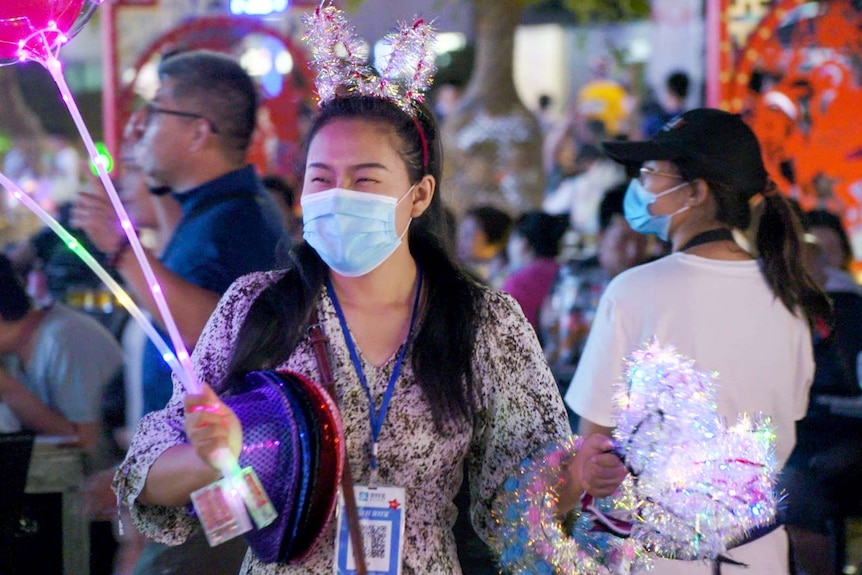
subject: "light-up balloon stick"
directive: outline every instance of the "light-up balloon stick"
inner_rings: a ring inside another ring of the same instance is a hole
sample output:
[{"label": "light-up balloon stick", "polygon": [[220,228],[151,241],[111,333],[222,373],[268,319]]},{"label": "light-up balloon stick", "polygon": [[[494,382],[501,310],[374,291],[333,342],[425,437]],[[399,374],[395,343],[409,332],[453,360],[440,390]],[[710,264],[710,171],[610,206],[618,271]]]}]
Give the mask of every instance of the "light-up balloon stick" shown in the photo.
[{"label": "light-up balloon stick", "polygon": [[14,199],[22,203],[29,209],[64,242],[67,247],[78,257],[101,279],[118,301],[138,323],[169,365],[180,377],[185,376],[175,355],[146,315],[123,288],[114,279],[104,267],[54,218],[14,182],[0,171],[0,184],[9,191]]},{"label": "light-up balloon stick", "polygon": [[[193,369],[189,355],[166,301],[161,287],[148,260],[132,223],[112,182],[66,82],[58,56],[60,48],[79,32],[102,0],[2,0],[0,4],[0,65],[26,61],[38,62],[49,72],[56,84],[82,138],[86,149],[119,219],[121,227],[138,261],[174,347],[177,363],[170,366],[180,379],[187,393],[199,394],[202,389]],[[242,476],[237,459],[226,447],[214,453],[215,463],[245,501],[258,528],[275,519],[270,514],[263,515]]]},{"label": "light-up balloon stick", "polygon": [[[31,211],[63,241],[65,245],[91,269],[105,284],[118,301],[138,323],[150,340],[161,354],[164,360],[181,379],[187,375],[175,355],[146,315],[123,288],[119,285],[104,267],[54,218],[13,181],[0,171],[0,185],[8,190],[14,199],[20,202]],[[232,478],[231,484],[239,493],[248,506],[255,524],[261,529],[275,518],[274,510],[261,504],[260,499],[253,496],[242,475],[243,470],[228,449],[222,449],[214,454],[217,465],[226,477]],[[188,389],[189,385],[184,382],[184,386]]]},{"label": "light-up balloon stick", "polygon": [[16,57],[20,61],[34,61],[46,68],[55,82],[82,138],[86,149],[119,219],[121,227],[141,267],[149,288],[171,340],[181,368],[178,372],[187,392],[196,394],[201,392],[201,387],[194,373],[189,354],[170,311],[161,287],[151,267],[131,221],[118,195],[66,82],[58,55],[60,47],[69,41],[72,35],[78,32],[101,0],[25,0],[17,2],[8,2],[0,11],[0,60],[8,61],[10,43],[17,41]]}]

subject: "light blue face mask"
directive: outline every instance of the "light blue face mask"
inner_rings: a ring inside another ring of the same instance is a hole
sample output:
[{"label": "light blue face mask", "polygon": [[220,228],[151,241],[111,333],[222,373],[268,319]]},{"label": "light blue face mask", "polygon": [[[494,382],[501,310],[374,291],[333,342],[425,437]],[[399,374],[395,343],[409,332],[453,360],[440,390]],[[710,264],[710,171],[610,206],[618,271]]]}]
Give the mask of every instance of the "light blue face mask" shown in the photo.
[{"label": "light blue face mask", "polygon": [[648,191],[638,179],[632,179],[625,194],[623,206],[625,218],[633,230],[640,233],[655,235],[664,241],[668,241],[670,225],[673,216],[687,210],[689,206],[684,207],[670,214],[654,215],[649,212],[649,207],[659,198],[689,185],[689,182],[684,182],[658,194],[654,194]]},{"label": "light blue face mask", "polygon": [[332,270],[343,276],[356,277],[367,274],[382,264],[400,245],[409,228],[409,224],[399,236],[395,228],[395,215],[398,204],[413,191],[412,186],[400,200],[384,195],[338,188],[301,196],[303,215],[303,236]]}]

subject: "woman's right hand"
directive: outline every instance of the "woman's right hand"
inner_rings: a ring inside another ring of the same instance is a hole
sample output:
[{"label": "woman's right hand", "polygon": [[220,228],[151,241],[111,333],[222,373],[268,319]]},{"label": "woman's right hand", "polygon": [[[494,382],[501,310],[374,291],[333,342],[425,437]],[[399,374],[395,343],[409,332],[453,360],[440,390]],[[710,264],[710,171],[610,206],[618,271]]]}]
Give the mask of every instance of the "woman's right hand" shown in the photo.
[{"label": "woman's right hand", "polygon": [[612,495],[629,473],[617,454],[613,451],[614,445],[611,439],[601,434],[591,434],[585,438],[574,462],[573,471],[579,479],[581,488],[587,493],[599,498]]},{"label": "woman's right hand", "polygon": [[217,395],[205,382],[201,394],[189,394],[184,399],[184,405],[186,414],[184,422],[185,433],[200,458],[214,468],[220,471],[216,458],[216,454],[219,449],[228,448],[233,455],[238,458],[242,447],[242,427],[236,415]]},{"label": "woman's right hand", "polygon": [[596,497],[605,497],[611,495],[621,484],[628,472],[621,460],[613,451],[613,441],[603,434],[593,433],[583,439],[574,458],[567,463],[564,468],[564,483],[560,495],[559,507],[562,512],[566,512],[574,508],[585,492]]}]

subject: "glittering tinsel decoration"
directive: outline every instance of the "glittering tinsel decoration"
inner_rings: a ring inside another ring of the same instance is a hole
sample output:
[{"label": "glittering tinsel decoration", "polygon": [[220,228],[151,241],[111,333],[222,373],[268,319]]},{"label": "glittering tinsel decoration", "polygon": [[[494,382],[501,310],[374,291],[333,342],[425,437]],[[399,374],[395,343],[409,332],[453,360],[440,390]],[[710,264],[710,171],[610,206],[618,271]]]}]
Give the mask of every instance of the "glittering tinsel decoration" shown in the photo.
[{"label": "glittering tinsel decoration", "polygon": [[653,340],[626,359],[625,381],[615,396],[617,427],[615,434],[617,450],[631,472],[615,495],[595,503],[601,513],[632,522],[628,539],[594,529],[594,518],[588,513],[580,513],[569,536],[557,511],[562,478],[561,465],[575,455],[582,441],[574,436],[553,444],[523,462],[516,474],[505,481],[491,512],[498,531],[491,544],[500,555],[501,568],[513,575],[609,575],[649,569],[652,555],[689,560],[712,560],[754,531],[769,525],[776,519],[774,435],[766,418],[742,415],[730,429],[716,412],[716,375],[696,371],[694,361]]},{"label": "glittering tinsel decoration", "polygon": [[535,574],[540,575],[562,574],[571,575],[608,575],[614,572],[609,568],[601,550],[575,540],[567,534],[557,510],[557,505],[563,478],[561,465],[576,454],[582,440],[574,436],[549,446],[536,456],[523,462],[517,474],[507,479],[492,509],[492,516],[496,524],[496,531],[491,543],[500,556],[500,566],[511,575]]},{"label": "glittering tinsel decoration", "polygon": [[303,39],[310,47],[313,55],[310,65],[317,71],[316,84],[321,106],[337,96],[362,95],[379,97],[391,100],[411,116],[416,116],[415,103],[424,101],[424,92],[430,87],[435,69],[433,47],[437,37],[431,25],[420,19],[411,24],[402,21],[396,29],[385,36],[384,42],[389,44],[391,52],[383,70],[378,73],[368,62],[368,56],[364,42],[358,37],[342,11],[331,5],[325,7],[321,5],[311,14],[305,16],[306,33]]},{"label": "glittering tinsel decoration", "polygon": [[615,398],[617,417],[615,435],[619,452],[633,475],[623,483],[615,507],[631,510],[635,518],[631,538],[644,549],[659,556],[690,560],[712,560],[754,531],[774,523],[777,500],[775,495],[776,465],[774,454],[775,437],[767,417],[740,415],[735,425],[729,427],[717,413],[716,396],[717,375],[698,371],[694,361],[676,352],[674,346],[663,347],[654,339],[627,358],[625,380]]}]

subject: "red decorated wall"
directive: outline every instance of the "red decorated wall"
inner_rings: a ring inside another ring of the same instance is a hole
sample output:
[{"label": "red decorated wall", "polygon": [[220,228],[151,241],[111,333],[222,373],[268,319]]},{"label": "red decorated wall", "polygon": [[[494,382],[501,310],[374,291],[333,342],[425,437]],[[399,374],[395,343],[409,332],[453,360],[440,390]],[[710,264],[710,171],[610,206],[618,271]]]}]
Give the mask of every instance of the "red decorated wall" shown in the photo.
[{"label": "red decorated wall", "polygon": [[718,53],[718,107],[742,113],[760,138],[767,169],[782,191],[797,199],[804,209],[825,208],[841,215],[850,234],[857,258],[862,257],[862,129],[862,44],[862,6],[849,0],[806,2],[799,0],[717,0],[720,7],[718,37],[710,40]]}]

